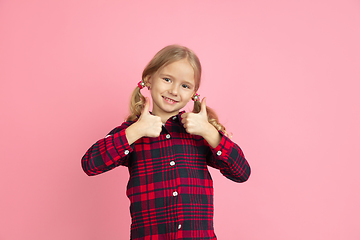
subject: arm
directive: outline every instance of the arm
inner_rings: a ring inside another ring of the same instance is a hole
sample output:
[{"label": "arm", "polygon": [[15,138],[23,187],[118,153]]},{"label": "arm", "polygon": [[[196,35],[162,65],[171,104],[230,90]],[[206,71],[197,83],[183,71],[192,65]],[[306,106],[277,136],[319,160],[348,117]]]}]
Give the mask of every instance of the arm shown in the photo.
[{"label": "arm", "polygon": [[90,176],[99,174],[107,171],[120,165],[128,166],[129,156],[133,150],[130,146],[127,140],[125,130],[132,123],[124,122],[121,126],[116,128],[109,133],[105,138],[101,139],[91,146],[88,150],[83,157],[81,161],[83,170],[86,174]]},{"label": "arm", "polygon": [[199,113],[186,113],[182,115],[182,122],[184,127],[188,133],[198,135],[204,138],[204,139],[211,149],[210,153],[207,157],[207,164],[220,170],[225,177],[237,182],[244,182],[249,178],[250,172],[250,167],[244,156],[242,150],[233,142],[227,137],[220,132],[211,124],[208,121],[205,97],[201,103],[201,109]]},{"label": "arm", "polygon": [[99,174],[109,170],[120,165],[128,166],[129,156],[133,149],[133,148],[129,146],[142,137],[156,137],[160,135],[162,128],[161,117],[151,115],[148,110],[150,105],[149,99],[147,99],[142,113],[138,121],[134,122],[125,122],[119,127],[110,132],[105,138],[98,141],[88,150],[82,159],[82,166],[84,171],[90,176]]},{"label": "arm", "polygon": [[245,182],[249,178],[251,171],[250,167],[240,147],[224,135],[221,135],[221,140],[218,146],[214,147],[216,148],[210,146],[211,151],[209,153],[207,157],[207,164],[215,168],[219,169],[222,174],[229,179],[236,182]]}]

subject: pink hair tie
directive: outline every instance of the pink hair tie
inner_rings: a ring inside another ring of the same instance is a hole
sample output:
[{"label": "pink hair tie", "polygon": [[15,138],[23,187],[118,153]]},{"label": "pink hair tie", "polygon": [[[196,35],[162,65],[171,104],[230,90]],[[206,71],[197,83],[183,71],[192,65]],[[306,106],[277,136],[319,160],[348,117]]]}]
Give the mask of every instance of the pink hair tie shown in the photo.
[{"label": "pink hair tie", "polygon": [[140,82],[139,80],[138,87],[141,89],[145,87],[145,84],[143,80],[141,80]]},{"label": "pink hair tie", "polygon": [[199,101],[200,99],[200,95],[196,93],[192,98],[193,101]]}]

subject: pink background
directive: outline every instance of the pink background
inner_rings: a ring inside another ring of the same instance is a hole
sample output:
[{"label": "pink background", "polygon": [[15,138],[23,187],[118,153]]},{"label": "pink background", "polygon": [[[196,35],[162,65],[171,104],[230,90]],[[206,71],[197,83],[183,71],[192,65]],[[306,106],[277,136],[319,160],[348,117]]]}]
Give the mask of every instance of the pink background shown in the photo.
[{"label": "pink background", "polygon": [[203,83],[198,93],[208,98],[207,104],[216,109],[220,119],[234,135],[233,140],[241,146],[252,167],[252,175],[247,183],[236,184],[223,177],[215,170],[211,169],[215,186],[215,230],[219,239],[270,240],[338,239],[360,240],[360,160],[360,2],[356,0],[255,1],[164,1],[26,0],[0,0],[0,39],[1,157],[0,240],[65,240],[129,239],[129,202],[125,195],[128,172],[124,166],[102,175],[90,178],[81,171],[80,159],[91,145],[121,123],[127,114],[129,96],[139,79],[146,64],[156,52],[166,45],[178,42],[193,49],[201,59],[203,67]]}]

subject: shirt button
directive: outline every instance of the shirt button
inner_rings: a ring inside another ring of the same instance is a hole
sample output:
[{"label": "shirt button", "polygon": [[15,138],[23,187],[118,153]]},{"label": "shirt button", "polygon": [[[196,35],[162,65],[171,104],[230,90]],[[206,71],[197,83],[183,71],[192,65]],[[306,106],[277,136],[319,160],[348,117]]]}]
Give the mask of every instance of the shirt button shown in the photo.
[{"label": "shirt button", "polygon": [[220,151],[218,151],[217,154],[219,156],[223,153]]},{"label": "shirt button", "polygon": [[171,137],[170,134],[167,134],[166,137],[168,139]]},{"label": "shirt button", "polygon": [[171,119],[176,120],[177,117],[175,116]]},{"label": "shirt button", "polygon": [[173,194],[174,197],[178,196],[178,192],[176,191],[174,191]]},{"label": "shirt button", "polygon": [[170,166],[174,166],[175,165],[175,161],[171,161],[170,164]]},{"label": "shirt button", "polygon": [[180,223],[178,226],[178,229],[181,229],[182,225]]},{"label": "shirt button", "polygon": [[124,153],[126,155],[130,154],[129,153],[129,150],[125,150]]}]

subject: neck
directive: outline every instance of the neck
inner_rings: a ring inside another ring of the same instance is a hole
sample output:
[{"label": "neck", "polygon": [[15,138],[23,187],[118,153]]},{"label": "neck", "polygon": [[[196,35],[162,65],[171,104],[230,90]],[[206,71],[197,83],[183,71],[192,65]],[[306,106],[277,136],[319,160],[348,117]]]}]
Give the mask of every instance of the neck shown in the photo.
[{"label": "neck", "polygon": [[152,111],[152,114],[156,115],[154,116],[159,116],[161,119],[162,123],[166,123],[167,120],[171,117],[178,114],[180,112],[166,113],[159,114],[155,111]]}]

